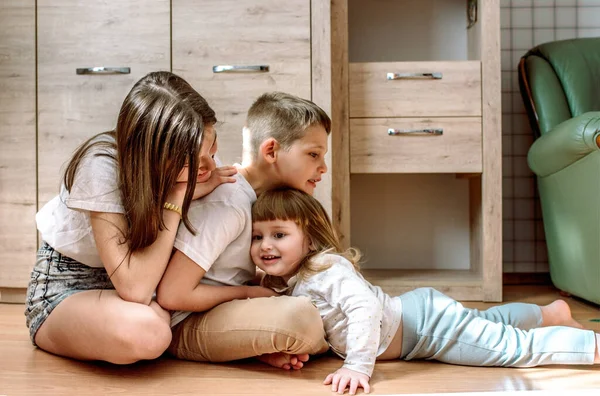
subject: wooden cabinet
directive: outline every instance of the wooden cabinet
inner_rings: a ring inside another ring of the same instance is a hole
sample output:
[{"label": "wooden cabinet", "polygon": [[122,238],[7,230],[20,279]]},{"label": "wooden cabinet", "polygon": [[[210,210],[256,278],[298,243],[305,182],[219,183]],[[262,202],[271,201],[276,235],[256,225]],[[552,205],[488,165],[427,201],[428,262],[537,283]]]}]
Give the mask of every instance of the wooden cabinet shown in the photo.
[{"label": "wooden cabinet", "polygon": [[219,157],[225,163],[242,162],[242,130],[248,108],[259,95],[267,91],[282,91],[311,99],[311,9],[309,0],[297,0],[289,2],[266,0],[241,2],[234,0],[173,0],[173,72],[182,76],[206,98],[222,123],[217,126],[219,145]]},{"label": "wooden cabinet", "polygon": [[[58,193],[62,171],[71,154],[76,147],[91,136],[114,128],[122,101],[135,82],[149,72],[157,70],[170,70],[170,0],[131,0],[115,2],[90,2],[82,0],[39,0],[37,4],[38,102],[38,189],[39,208]],[[87,70],[95,67],[108,67],[110,72]],[[83,74],[77,74],[77,69],[84,69]]]},{"label": "wooden cabinet", "polygon": [[[248,107],[262,92],[280,90],[311,99],[332,116],[328,169],[315,194],[331,214],[345,245],[355,245],[366,253],[365,275],[394,295],[419,286],[434,286],[458,299],[496,301],[501,300],[501,188],[499,0],[478,1],[477,21],[467,29],[465,0],[295,0],[291,2],[214,0],[130,0],[118,2],[88,2],[81,0],[8,1],[0,5],[0,48],[5,49],[0,60],[1,108],[3,121],[0,125],[0,210],[1,238],[0,287],[25,288],[37,245],[34,213],[58,192],[61,173],[74,148],[93,134],[114,128],[121,102],[135,81],[152,70],[171,70],[185,78],[205,97],[217,113],[220,157],[226,163],[242,161],[242,129]],[[116,68],[110,73],[85,72],[94,67]]]},{"label": "wooden cabinet", "polygon": [[499,4],[497,0],[479,1],[475,20],[467,21],[467,2],[460,0],[349,0],[332,2],[333,30],[339,33],[332,38],[332,70],[341,70],[340,75],[332,75],[333,97],[344,99],[334,113],[333,157],[332,214],[346,246],[356,246],[366,255],[363,270],[366,277],[394,295],[422,286],[432,286],[460,300],[502,301],[501,232],[501,177]]},{"label": "wooden cabinet", "polygon": [[30,271],[34,263],[37,238],[34,216],[36,212],[36,121],[35,110],[36,106],[35,89],[35,1],[9,0],[0,2],[0,174],[0,300],[11,301],[13,296],[7,288],[22,287],[28,283]]}]

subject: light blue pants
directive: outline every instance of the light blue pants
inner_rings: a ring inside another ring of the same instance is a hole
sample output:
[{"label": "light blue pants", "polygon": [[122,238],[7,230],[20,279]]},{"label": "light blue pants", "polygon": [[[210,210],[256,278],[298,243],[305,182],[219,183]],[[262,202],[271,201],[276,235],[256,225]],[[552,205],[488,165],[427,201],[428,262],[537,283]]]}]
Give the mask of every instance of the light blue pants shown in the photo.
[{"label": "light blue pants", "polygon": [[553,364],[593,364],[595,355],[596,337],[594,331],[559,326],[538,328],[542,321],[541,309],[538,305],[521,303],[511,303],[481,311],[466,308],[458,302],[431,288],[420,288],[399,296],[402,303],[402,321],[403,331],[402,360],[426,359],[461,365],[482,366],[528,367]]}]

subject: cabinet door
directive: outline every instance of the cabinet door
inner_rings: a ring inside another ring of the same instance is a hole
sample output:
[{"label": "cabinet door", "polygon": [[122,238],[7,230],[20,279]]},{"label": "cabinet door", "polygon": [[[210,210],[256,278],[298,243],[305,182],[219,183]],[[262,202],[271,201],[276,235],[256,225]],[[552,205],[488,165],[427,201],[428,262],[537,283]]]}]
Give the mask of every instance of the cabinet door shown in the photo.
[{"label": "cabinet door", "polygon": [[[226,163],[240,162],[242,155],[242,130],[248,108],[259,95],[268,91],[283,91],[309,99],[311,95],[310,26],[310,0],[296,0],[284,2],[275,0],[246,1],[224,0],[173,0],[172,5],[173,20],[172,24],[173,72],[182,76],[206,99],[216,112],[221,124],[217,126],[219,142],[218,156]],[[246,67],[227,72],[213,72],[213,66],[241,66]],[[251,69],[267,65],[268,71],[256,71]]]},{"label": "cabinet door", "polygon": [[31,0],[10,0],[0,2],[0,243],[0,287],[20,288],[26,287],[30,271],[34,263],[37,237],[34,217],[36,210],[36,164],[35,87],[35,2]]},{"label": "cabinet door", "polygon": [[[38,0],[38,115],[39,203],[40,207],[58,192],[62,170],[76,147],[92,135],[115,128],[119,108],[126,95],[136,81],[149,72],[157,70],[170,70],[170,0],[128,0],[116,2],[93,2],[82,0]],[[76,74],[76,69],[93,67],[130,68],[130,74]]]}]

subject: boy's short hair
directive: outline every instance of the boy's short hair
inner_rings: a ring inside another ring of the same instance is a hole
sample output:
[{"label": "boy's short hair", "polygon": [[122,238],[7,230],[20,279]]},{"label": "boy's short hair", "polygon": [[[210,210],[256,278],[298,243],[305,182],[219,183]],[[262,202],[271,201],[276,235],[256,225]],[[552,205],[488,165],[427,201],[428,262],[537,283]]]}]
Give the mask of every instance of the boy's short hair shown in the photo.
[{"label": "boy's short hair", "polygon": [[252,159],[256,159],[261,144],[268,138],[274,138],[280,144],[283,149],[288,149],[295,141],[304,137],[306,131],[310,126],[321,125],[329,135],[331,128],[331,120],[324,110],[311,101],[289,94],[281,92],[268,92],[257,98],[248,111],[246,123],[249,135],[250,151]]}]

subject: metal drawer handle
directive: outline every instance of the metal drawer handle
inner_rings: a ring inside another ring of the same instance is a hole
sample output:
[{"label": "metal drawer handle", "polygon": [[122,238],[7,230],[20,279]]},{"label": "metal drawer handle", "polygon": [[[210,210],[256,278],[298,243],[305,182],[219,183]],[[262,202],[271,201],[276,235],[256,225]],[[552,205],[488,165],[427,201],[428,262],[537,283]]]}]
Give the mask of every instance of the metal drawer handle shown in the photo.
[{"label": "metal drawer handle", "polygon": [[241,65],[218,65],[213,67],[213,73],[238,73],[259,72],[257,73],[269,72],[269,65],[249,65],[245,66]]},{"label": "metal drawer handle", "polygon": [[443,135],[443,128],[436,128],[414,129],[398,129],[388,128],[388,136],[407,135]]},{"label": "metal drawer handle", "polygon": [[422,78],[438,79],[442,79],[443,74],[439,72],[434,72],[432,73],[387,73],[387,80],[409,79]]},{"label": "metal drawer handle", "polygon": [[130,74],[130,67],[90,67],[88,68],[76,68],[76,74],[79,75],[106,74]]}]

